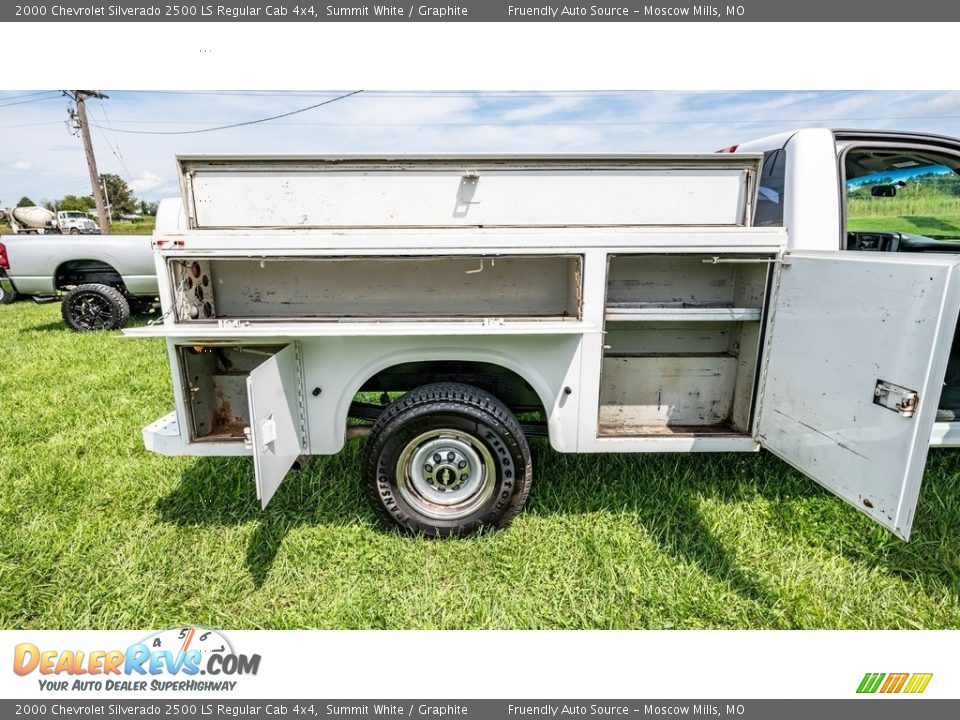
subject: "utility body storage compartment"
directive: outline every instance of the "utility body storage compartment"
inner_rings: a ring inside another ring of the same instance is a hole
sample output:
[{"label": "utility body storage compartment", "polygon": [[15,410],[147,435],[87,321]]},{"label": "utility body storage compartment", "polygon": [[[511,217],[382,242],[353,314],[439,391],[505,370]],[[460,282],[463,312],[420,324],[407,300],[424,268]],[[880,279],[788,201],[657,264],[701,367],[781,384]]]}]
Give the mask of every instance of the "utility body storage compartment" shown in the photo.
[{"label": "utility body storage compartment", "polygon": [[741,155],[672,156],[489,156],[451,157],[426,155],[389,158],[357,156],[246,159],[226,157],[178,157],[189,224],[192,229],[281,228],[295,229],[340,228],[566,227],[573,226],[749,226],[756,192],[756,157]]},{"label": "utility body storage compartment", "polygon": [[303,370],[299,342],[284,345],[251,344],[241,345],[180,345],[175,347],[182,374],[181,392],[185,399],[184,416],[187,422],[189,443],[241,443],[250,448],[255,459],[257,496],[265,507],[292,465],[309,447],[304,401]]},{"label": "utility body storage compartment", "polygon": [[609,260],[605,314],[605,340],[600,382],[599,435],[606,436],[749,433],[764,306],[771,258],[730,256],[614,255]]},{"label": "utility body storage compartment", "polygon": [[388,320],[392,319],[527,318],[578,319],[581,313],[582,259],[578,256],[527,255],[523,256],[369,257],[297,258],[292,257],[191,259],[171,260],[178,321],[184,322],[229,320]]}]

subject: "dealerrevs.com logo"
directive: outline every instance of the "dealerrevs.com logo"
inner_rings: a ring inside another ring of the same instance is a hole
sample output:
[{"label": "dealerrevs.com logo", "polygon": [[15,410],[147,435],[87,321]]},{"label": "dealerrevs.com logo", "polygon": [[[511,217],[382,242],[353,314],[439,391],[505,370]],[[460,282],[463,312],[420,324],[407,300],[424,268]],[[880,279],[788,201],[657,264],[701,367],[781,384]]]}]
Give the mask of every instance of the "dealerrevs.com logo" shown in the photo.
[{"label": "dealerrevs.com logo", "polygon": [[888,694],[919,694],[924,692],[932,679],[933,673],[866,673],[857,689],[857,694],[871,694],[875,693]]},{"label": "dealerrevs.com logo", "polygon": [[257,675],[262,656],[237,653],[228,639],[219,631],[198,627],[177,627],[158,632],[122,650],[45,649],[30,643],[22,643],[15,646],[13,669],[17,675],[26,677],[36,674],[40,689],[46,691],[103,691],[126,692],[159,691],[233,691],[238,683],[235,677]]}]

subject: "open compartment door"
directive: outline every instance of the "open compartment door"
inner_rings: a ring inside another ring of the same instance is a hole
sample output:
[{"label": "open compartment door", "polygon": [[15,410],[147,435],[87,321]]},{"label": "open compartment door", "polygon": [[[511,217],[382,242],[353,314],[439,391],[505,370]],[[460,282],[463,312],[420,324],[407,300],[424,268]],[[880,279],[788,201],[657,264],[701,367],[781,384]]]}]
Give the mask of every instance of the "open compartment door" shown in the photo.
[{"label": "open compartment door", "polygon": [[250,416],[250,433],[253,450],[257,495],[265,508],[295,462],[306,450],[306,421],[302,409],[303,392],[301,374],[299,344],[292,343],[268,359],[249,373],[247,382]]},{"label": "open compartment door", "polygon": [[958,286],[960,259],[941,255],[886,255],[867,253],[789,253],[775,277],[760,386],[755,431],[762,445],[905,540],[909,538],[960,301]]}]

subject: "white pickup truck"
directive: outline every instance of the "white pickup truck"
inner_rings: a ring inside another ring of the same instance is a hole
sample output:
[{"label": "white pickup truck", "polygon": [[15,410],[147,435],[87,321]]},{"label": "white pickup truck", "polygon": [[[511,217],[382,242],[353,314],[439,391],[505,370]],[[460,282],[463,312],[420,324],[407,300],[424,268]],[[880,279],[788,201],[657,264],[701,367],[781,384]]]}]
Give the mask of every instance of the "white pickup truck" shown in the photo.
[{"label": "white pickup truck", "polygon": [[960,259],[949,239],[960,164],[960,141],[928,135],[810,129],[759,140],[710,155],[179,157],[183,198],[163,202],[153,241],[164,322],[125,334],[166,338],[176,410],[143,430],[147,448],[167,455],[252,455],[257,495],[265,507],[290,469],[302,456],[336,454],[351,437],[367,436],[364,479],[371,504],[384,519],[410,532],[447,537],[506,525],[524,504],[534,476],[527,436],[544,435],[557,453],[771,451],[905,540],[910,536],[929,445],[960,446],[958,352],[950,353],[960,308]]},{"label": "white pickup truck", "polygon": [[154,303],[158,293],[151,242],[149,236],[123,235],[94,235],[82,237],[50,233],[39,235],[20,234],[0,237],[0,304],[12,303],[19,295],[54,299],[62,294],[61,314],[68,327],[80,332],[119,329],[125,325],[132,311],[146,308]]}]

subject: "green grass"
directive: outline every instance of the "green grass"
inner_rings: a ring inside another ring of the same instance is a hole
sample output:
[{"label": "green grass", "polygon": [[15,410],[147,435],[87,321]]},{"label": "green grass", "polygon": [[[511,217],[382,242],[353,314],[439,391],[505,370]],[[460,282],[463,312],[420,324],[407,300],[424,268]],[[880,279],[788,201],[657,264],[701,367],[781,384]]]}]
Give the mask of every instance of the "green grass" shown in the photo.
[{"label": "green grass", "polygon": [[110,230],[111,234],[122,235],[148,235],[153,233],[156,218],[148,217],[138,221],[118,221],[110,223]]},{"label": "green grass", "polygon": [[954,215],[939,215],[935,217],[916,215],[888,216],[868,216],[848,217],[847,226],[849,230],[857,231],[876,230],[880,231],[909,233],[933,237],[944,236],[960,237],[960,214]]},{"label": "green grass", "polygon": [[465,540],[437,541],[403,537],[380,525],[366,505],[358,482],[362,445],[357,440],[338,456],[322,459],[286,481],[266,511],[258,509],[249,459],[164,458],[143,450],[139,429],[172,407],[170,380],[162,343],[65,331],[56,306],[24,302],[0,307],[0,628],[141,628],[193,623],[229,628],[959,628],[960,617],[960,452],[932,451],[911,544],[903,543],[768,454],[561,456],[541,442],[534,443],[535,481],[528,508],[509,529]]},{"label": "green grass", "polygon": [[[121,221],[110,223],[111,234],[124,235],[148,235],[153,233],[155,222],[155,218],[149,217],[136,222],[130,221]],[[12,234],[12,229],[7,225],[0,224],[0,235],[5,235]]]}]

